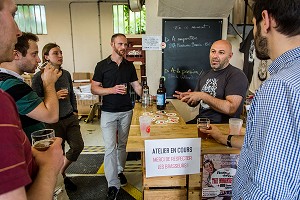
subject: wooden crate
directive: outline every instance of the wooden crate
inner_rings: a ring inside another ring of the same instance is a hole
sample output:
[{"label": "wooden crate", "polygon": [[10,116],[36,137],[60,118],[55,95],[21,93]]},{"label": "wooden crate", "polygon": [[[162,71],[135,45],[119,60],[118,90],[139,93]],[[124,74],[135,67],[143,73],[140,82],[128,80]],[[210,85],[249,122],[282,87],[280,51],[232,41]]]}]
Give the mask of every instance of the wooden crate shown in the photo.
[{"label": "wooden crate", "polygon": [[151,189],[147,190],[144,190],[144,200],[159,200],[186,200],[187,198],[187,193],[186,189]]},{"label": "wooden crate", "polygon": [[191,200],[201,200],[201,190],[190,190],[189,188],[189,191],[188,196],[189,194],[188,199]]},{"label": "wooden crate", "polygon": [[143,173],[143,184],[144,188],[155,187],[185,187],[186,185],[186,175],[173,176],[169,176],[155,177],[146,178],[145,173]]}]

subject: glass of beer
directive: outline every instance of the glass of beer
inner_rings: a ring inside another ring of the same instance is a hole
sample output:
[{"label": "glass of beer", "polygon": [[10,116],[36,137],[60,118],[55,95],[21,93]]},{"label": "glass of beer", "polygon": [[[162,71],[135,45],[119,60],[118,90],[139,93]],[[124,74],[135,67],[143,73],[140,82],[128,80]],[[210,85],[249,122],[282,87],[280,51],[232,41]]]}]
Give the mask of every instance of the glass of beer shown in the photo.
[{"label": "glass of beer", "polygon": [[31,134],[32,142],[33,147],[39,151],[46,151],[54,141],[55,133],[54,129],[43,129],[36,131]]},{"label": "glass of beer", "polygon": [[198,118],[197,120],[198,136],[199,137],[201,137],[203,139],[207,139],[208,137],[208,135],[207,134],[200,131],[200,127],[202,129],[209,129],[210,127],[210,120],[207,118]]}]

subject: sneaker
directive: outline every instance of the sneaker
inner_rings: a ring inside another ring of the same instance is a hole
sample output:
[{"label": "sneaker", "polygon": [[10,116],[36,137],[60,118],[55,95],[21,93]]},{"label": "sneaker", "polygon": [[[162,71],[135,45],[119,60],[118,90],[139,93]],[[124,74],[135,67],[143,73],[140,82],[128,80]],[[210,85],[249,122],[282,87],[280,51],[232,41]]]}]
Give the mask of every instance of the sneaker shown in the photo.
[{"label": "sneaker", "polygon": [[119,173],[118,176],[119,180],[120,178],[120,183],[122,187],[126,186],[127,184],[127,180],[124,174],[123,173]]},{"label": "sneaker", "polygon": [[68,190],[72,191],[76,191],[77,190],[77,186],[69,179],[71,178],[65,177],[64,180],[65,188]]},{"label": "sneaker", "polygon": [[112,186],[108,188],[107,199],[108,200],[116,200],[118,192],[119,192],[119,189],[115,188],[117,187]]}]

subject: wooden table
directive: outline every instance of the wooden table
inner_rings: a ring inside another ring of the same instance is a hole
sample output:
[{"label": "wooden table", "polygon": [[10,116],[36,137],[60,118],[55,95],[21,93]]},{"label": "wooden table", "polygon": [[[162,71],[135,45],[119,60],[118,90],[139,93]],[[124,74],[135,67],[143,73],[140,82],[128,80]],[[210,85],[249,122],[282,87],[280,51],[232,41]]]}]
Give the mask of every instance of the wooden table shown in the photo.
[{"label": "wooden table", "polygon": [[[142,152],[143,182],[144,199],[188,199],[201,199],[201,183],[202,181],[201,174],[174,176],[156,177],[146,178],[145,173],[144,150],[145,152],[144,140],[161,139],[190,138],[198,138],[198,132],[196,124],[186,124],[170,102],[166,109],[166,112],[175,112],[180,119],[180,122],[176,124],[169,124],[163,125],[151,124],[150,137],[142,137],[139,128],[138,117],[145,112],[156,112],[156,107],[153,106],[145,110],[137,103],[134,111],[132,123],[129,134],[126,151],[129,152]],[[217,143],[213,138],[209,138],[201,141],[201,154],[203,159],[203,154],[239,154],[240,149],[232,148],[228,148],[227,146]],[[217,127],[224,133],[229,133],[229,124],[218,124]],[[242,128],[242,132],[245,132],[245,128]],[[202,165],[202,159],[201,158],[201,167]]]},{"label": "wooden table", "polygon": [[[139,125],[139,117],[145,113],[151,114],[148,116],[154,117],[159,114],[155,113],[158,111],[155,104],[146,108],[143,108],[141,104],[142,103],[136,103],[134,108],[133,111],[133,115],[131,125]],[[175,113],[177,118],[178,116],[179,118],[179,123],[173,124],[169,124],[167,125],[175,126],[180,125],[184,125],[186,124],[184,120],[177,111],[171,102],[170,102],[166,104],[166,106],[165,113]],[[162,114],[160,119],[165,120],[167,120],[168,116],[166,116],[166,114]],[[158,125],[154,123],[156,122],[152,122],[152,125]]]}]

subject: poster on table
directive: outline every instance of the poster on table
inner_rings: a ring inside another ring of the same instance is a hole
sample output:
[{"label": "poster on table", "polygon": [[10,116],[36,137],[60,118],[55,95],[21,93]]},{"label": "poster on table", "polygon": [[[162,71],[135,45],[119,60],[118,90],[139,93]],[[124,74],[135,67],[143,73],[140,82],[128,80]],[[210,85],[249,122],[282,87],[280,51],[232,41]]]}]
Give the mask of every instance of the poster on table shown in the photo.
[{"label": "poster on table", "polygon": [[146,177],[163,176],[183,175],[190,174],[195,174],[200,173],[201,142],[201,138],[182,138],[178,139],[169,139],[149,140],[145,140],[145,157],[146,173]]},{"label": "poster on table", "polygon": [[226,199],[230,200],[232,195],[232,185],[233,177],[235,176],[239,157],[239,154],[205,154],[203,160],[203,168],[202,191],[202,200],[209,199],[219,199],[226,200]]}]

